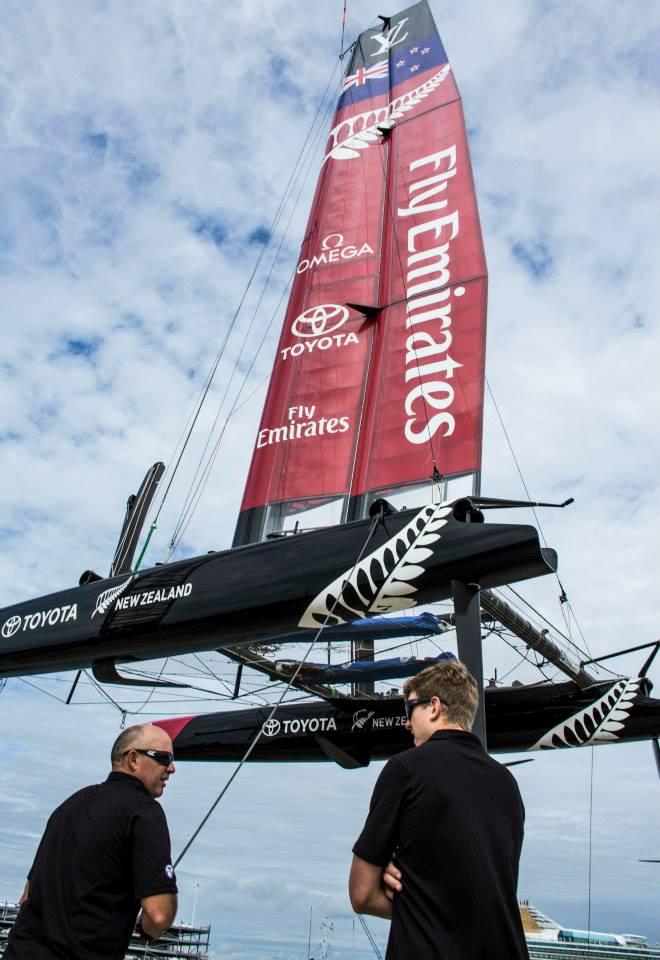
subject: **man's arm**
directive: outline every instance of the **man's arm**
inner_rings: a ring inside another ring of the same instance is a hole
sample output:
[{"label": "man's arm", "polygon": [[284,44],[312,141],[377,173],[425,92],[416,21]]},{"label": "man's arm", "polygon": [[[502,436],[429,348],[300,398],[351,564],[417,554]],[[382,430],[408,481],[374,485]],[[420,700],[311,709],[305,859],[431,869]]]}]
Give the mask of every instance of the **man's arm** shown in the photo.
[{"label": "man's arm", "polygon": [[368,863],[354,854],[349,877],[349,896],[354,912],[362,914],[366,914],[388,919],[392,917],[392,904],[385,892],[382,885],[383,871],[381,867]]},{"label": "man's arm", "polygon": [[23,906],[28,900],[29,896],[29,878],[25,883],[23,891],[18,901],[19,908]]},{"label": "man's arm", "polygon": [[178,905],[177,895],[164,893],[141,898],[142,912],[138,920],[138,926],[145,934],[153,939],[157,939],[171,926],[176,914]]}]

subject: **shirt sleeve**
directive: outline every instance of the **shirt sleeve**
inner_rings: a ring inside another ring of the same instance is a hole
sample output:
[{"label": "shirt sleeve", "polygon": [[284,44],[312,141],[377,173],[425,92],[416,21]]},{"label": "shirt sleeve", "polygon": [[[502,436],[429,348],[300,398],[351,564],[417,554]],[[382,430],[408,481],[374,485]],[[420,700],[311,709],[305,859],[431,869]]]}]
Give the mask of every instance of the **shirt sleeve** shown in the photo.
[{"label": "shirt sleeve", "polygon": [[363,829],[353,848],[353,853],[361,859],[373,865],[385,867],[395,851],[397,841],[399,817],[405,798],[406,791],[410,778],[404,767],[396,758],[391,758],[384,767],[375,785],[371,800],[369,812]]},{"label": "shirt sleeve", "polygon": [[171,862],[171,851],[170,838],[165,815],[159,804],[154,801],[143,805],[133,814],[132,833],[132,867],[134,894],[136,899],[163,893],[177,894],[176,878]]},{"label": "shirt sleeve", "polygon": [[27,880],[31,881],[34,869],[44,844],[45,839],[53,818],[55,811],[49,818],[41,838],[31,866],[27,876]]}]

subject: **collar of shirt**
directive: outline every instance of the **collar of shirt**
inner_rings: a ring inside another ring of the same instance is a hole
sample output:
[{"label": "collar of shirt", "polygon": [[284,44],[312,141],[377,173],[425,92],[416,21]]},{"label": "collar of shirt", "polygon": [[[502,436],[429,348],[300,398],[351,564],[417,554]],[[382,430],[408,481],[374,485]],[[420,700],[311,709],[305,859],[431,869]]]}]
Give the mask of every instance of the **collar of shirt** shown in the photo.
[{"label": "collar of shirt", "polygon": [[436,740],[460,740],[467,744],[475,745],[482,749],[481,743],[476,735],[468,731],[456,729],[443,729],[435,732],[429,739],[433,741]]},{"label": "collar of shirt", "polygon": [[132,776],[132,775],[117,771],[112,771],[107,778],[107,782],[120,782],[135,787],[148,796],[150,796],[148,792],[140,780]]}]

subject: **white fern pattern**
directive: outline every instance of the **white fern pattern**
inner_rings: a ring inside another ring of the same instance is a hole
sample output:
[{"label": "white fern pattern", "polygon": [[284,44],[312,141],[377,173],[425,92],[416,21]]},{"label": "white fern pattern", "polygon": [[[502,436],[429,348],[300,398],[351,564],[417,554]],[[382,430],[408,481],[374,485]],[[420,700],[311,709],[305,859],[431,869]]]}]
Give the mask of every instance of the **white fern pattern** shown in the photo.
[{"label": "white fern pattern", "polygon": [[355,729],[364,730],[371,718],[375,715],[375,711],[367,711],[366,709],[362,709],[353,714],[353,721],[351,729],[352,733]]},{"label": "white fern pattern", "polygon": [[615,682],[599,700],[558,724],[541,737],[530,749],[550,749],[568,746],[569,747],[610,742],[618,739],[618,734],[623,728],[631,710],[640,685],[639,677]]},{"label": "white fern pattern", "polygon": [[331,157],[336,160],[352,159],[359,156],[359,151],[366,149],[381,136],[378,127],[387,121],[399,119],[414,108],[433,92],[443,82],[450,72],[450,65],[446,64],[439,72],[414,90],[406,93],[380,108],[373,109],[346,119],[331,130],[329,148],[324,159],[324,163]]},{"label": "white fern pattern", "polygon": [[383,614],[415,607],[417,601],[410,596],[418,590],[413,583],[425,570],[423,562],[433,555],[435,546],[440,537],[440,532],[452,510],[451,503],[426,506],[400,531],[348,571],[338,577],[311,602],[299,622],[300,627],[316,628],[322,625],[335,625],[377,614]]},{"label": "white fern pattern", "polygon": [[132,574],[128,579],[121,584],[103,591],[97,598],[96,605],[94,610],[91,615],[92,620],[97,613],[104,614],[112,604],[128,587],[135,578]]}]

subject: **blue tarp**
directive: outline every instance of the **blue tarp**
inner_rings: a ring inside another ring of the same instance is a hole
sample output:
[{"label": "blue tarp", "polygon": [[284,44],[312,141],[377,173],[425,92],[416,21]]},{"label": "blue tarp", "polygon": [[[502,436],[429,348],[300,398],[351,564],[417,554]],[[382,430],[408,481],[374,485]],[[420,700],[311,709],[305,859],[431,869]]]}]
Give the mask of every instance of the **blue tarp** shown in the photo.
[{"label": "blue tarp", "polygon": [[[303,667],[303,676],[309,678],[311,673],[314,679],[324,683],[351,683],[409,677],[415,675],[425,668],[446,660],[455,658],[452,652],[444,652],[436,656],[422,658],[400,657],[370,661],[358,661],[341,665],[331,665],[315,663],[306,663]],[[292,669],[298,667],[299,661],[278,661],[276,665]]]},{"label": "blue tarp", "polygon": [[[427,612],[415,616],[385,617],[379,616],[360,619],[344,624],[324,627],[319,635],[319,641],[325,642],[332,641],[338,642],[351,640],[406,637],[436,635],[443,633],[452,628],[442,618]],[[315,636],[318,631],[306,629],[293,634],[276,638],[272,643],[302,642]]]}]

